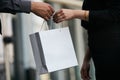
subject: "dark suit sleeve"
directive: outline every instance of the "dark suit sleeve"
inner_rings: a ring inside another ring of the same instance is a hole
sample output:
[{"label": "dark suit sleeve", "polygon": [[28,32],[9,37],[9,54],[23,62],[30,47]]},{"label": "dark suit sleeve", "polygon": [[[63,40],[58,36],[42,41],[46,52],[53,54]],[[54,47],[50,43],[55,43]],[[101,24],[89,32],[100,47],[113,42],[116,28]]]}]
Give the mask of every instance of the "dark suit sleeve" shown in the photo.
[{"label": "dark suit sleeve", "polygon": [[0,12],[10,13],[14,14],[19,12],[30,13],[31,3],[30,1],[26,1],[16,0],[0,0]]},{"label": "dark suit sleeve", "polygon": [[112,23],[120,22],[120,0],[111,0],[110,5],[109,3],[109,8],[104,10],[94,10],[96,11],[90,10],[89,17],[89,23],[95,24],[94,23],[98,24],[102,24],[109,23],[107,24]]}]

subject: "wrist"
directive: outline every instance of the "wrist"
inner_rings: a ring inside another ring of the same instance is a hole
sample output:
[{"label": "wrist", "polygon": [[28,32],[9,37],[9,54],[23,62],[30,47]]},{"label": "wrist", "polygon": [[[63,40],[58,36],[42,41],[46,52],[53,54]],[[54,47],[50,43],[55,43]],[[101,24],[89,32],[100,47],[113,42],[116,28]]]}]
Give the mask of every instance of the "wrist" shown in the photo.
[{"label": "wrist", "polygon": [[71,15],[71,19],[77,18],[76,17],[76,11],[74,10],[72,10],[70,11]]},{"label": "wrist", "polygon": [[82,11],[80,10],[73,10],[74,18],[78,18],[81,19]]},{"label": "wrist", "polygon": [[31,12],[34,12],[35,4],[35,2],[31,2]]},{"label": "wrist", "polygon": [[76,18],[87,21],[89,20],[89,11],[83,10],[76,10],[72,11],[74,12],[74,18]]},{"label": "wrist", "polygon": [[91,56],[89,52],[87,52],[84,58],[85,63],[86,62],[89,62],[91,60]]},{"label": "wrist", "polygon": [[89,21],[89,11],[84,11],[84,19],[85,21]]},{"label": "wrist", "polygon": [[85,58],[84,60],[85,62],[89,62],[91,58]]}]

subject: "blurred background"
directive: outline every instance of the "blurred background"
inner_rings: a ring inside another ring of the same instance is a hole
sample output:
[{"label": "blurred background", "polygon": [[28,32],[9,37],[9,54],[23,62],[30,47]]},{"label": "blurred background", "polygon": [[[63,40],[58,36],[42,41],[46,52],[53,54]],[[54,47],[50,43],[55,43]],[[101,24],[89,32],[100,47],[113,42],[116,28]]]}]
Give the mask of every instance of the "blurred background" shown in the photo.
[{"label": "blurred background", "polygon": [[[33,54],[32,48],[30,43],[29,36],[32,33],[39,32],[44,20],[41,18],[31,13],[30,14],[20,13],[15,15],[3,13],[0,13],[0,17],[1,21],[0,26],[2,26],[2,37],[0,34],[0,80],[82,80],[81,77],[80,71],[83,60],[87,47],[87,31],[83,28],[81,26],[81,22],[79,19],[75,19],[67,21],[61,22],[63,23],[56,24],[50,21],[48,21],[48,26],[52,29],[69,26],[73,42],[76,54],[78,60],[79,66],[63,70],[50,73],[42,75],[38,75],[36,72],[36,67]],[[84,0],[31,0],[34,1],[46,2],[50,4],[54,7],[55,11],[57,11],[62,8],[75,9],[81,9],[81,8],[83,1]],[[94,75],[95,71],[94,66],[92,60],[91,61],[91,65],[90,72],[91,80],[95,80],[95,76]]]}]

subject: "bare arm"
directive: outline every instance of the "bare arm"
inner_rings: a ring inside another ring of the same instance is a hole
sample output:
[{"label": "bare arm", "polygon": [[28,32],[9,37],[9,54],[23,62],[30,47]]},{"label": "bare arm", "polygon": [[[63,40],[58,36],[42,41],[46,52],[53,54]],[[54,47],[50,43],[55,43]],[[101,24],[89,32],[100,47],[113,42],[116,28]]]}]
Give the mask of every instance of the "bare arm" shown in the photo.
[{"label": "bare arm", "polygon": [[91,58],[91,54],[89,48],[88,48],[84,58],[84,62],[89,62]]},{"label": "bare arm", "polygon": [[83,10],[76,10],[66,9],[62,9],[57,12],[56,13],[54,16],[54,21],[57,23],[61,22],[65,20],[68,20],[76,18],[87,21],[89,20],[89,11]]},{"label": "bare arm", "polygon": [[81,76],[83,80],[90,80],[89,72],[90,66],[90,62],[89,64],[91,57],[91,56],[89,48],[88,48],[87,52],[86,52],[82,66],[81,71]]},{"label": "bare arm", "polygon": [[54,17],[54,21],[58,23],[64,21],[64,20],[68,20],[76,18],[78,18],[82,20],[87,21],[92,24],[96,23],[97,25],[104,24],[108,24],[119,23],[120,21],[120,0],[110,0],[112,1],[108,2],[109,4],[108,8],[107,8],[103,10],[89,10],[91,11],[83,10],[76,10],[66,9],[62,9],[57,12]]}]

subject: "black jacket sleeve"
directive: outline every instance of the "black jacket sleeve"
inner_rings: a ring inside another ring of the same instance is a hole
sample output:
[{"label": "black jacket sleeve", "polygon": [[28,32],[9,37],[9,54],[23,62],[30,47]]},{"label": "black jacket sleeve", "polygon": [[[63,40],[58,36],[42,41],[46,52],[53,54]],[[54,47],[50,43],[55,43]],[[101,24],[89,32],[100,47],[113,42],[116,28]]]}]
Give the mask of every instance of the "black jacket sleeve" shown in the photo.
[{"label": "black jacket sleeve", "polygon": [[98,24],[102,24],[109,23],[107,24],[112,23],[117,23],[115,22],[119,23],[120,21],[120,0],[111,0],[109,3],[109,0],[108,0],[109,6],[108,4],[109,7],[107,9],[103,10],[90,10],[89,17],[89,23],[94,24],[94,23]]},{"label": "black jacket sleeve", "polygon": [[10,13],[14,14],[19,12],[30,13],[31,3],[30,1],[26,1],[16,0],[0,0],[0,12]]}]

